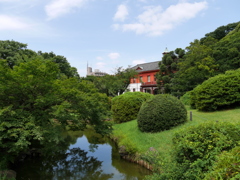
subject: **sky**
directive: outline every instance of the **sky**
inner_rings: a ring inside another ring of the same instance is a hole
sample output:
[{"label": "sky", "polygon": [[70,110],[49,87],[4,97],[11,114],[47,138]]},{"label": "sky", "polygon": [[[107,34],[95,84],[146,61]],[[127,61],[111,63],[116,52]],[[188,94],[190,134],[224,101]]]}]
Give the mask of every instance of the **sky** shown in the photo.
[{"label": "sky", "polygon": [[29,49],[36,51],[51,52],[66,57],[71,66],[76,67],[81,77],[86,76],[87,70],[87,65],[93,68],[107,73],[112,74],[120,67],[126,68],[138,64],[162,60],[162,54],[167,47],[169,51],[173,51],[177,48],[185,49],[194,39],[200,39],[207,33],[214,31],[218,27],[231,23],[240,21],[240,0],[135,0],[0,0],[0,40],[12,40],[27,44]]}]

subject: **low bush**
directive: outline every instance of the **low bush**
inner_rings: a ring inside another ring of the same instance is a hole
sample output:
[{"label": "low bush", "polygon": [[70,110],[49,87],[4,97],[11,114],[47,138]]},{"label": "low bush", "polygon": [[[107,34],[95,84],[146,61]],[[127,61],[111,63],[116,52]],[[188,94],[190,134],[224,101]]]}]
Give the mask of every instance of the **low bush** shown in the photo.
[{"label": "low bush", "polygon": [[170,129],[170,128],[178,125],[183,123],[187,121],[187,111],[185,107],[180,100],[179,100],[175,97],[171,95],[169,95],[159,94],[150,99],[143,104],[138,114],[137,119],[139,129],[144,132],[157,132]]},{"label": "low bush", "polygon": [[229,152],[225,151],[219,156],[213,166],[213,170],[209,173],[206,176],[204,180],[223,179],[236,179],[234,180],[240,179],[240,146],[238,146],[236,147],[230,151]]},{"label": "low bush", "polygon": [[152,97],[153,97],[153,95],[148,93],[138,92],[127,92],[119,96],[114,97],[112,100],[112,105],[111,109],[113,117],[114,122],[119,123],[125,122],[133,120],[137,118],[137,115],[142,104],[144,102],[148,99]]},{"label": "low bush", "polygon": [[191,101],[191,106],[203,111],[213,111],[218,109],[236,105],[238,106],[240,102],[240,69],[236,70],[228,71],[227,70],[225,74],[221,74],[214,77],[210,78],[202,83],[202,84],[196,87],[192,92],[190,97]]},{"label": "low bush", "polygon": [[203,179],[205,175],[204,174],[211,170],[212,166],[215,161],[217,156],[223,151],[227,151],[237,146],[240,140],[240,124],[222,123],[216,122],[214,123],[206,123],[195,127],[191,127],[183,130],[175,134],[173,140],[175,153],[175,159],[178,164],[178,167],[184,169],[183,174],[180,175],[185,178],[182,179]]}]

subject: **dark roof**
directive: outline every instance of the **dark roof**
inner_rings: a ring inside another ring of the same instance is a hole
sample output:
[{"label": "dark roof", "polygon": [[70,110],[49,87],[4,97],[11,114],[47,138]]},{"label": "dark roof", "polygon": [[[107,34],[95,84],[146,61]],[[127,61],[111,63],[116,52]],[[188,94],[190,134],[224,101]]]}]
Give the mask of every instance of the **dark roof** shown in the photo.
[{"label": "dark roof", "polygon": [[146,63],[140,64],[138,64],[135,66],[131,68],[134,69],[138,72],[141,72],[155,70],[159,70],[159,65],[157,64],[161,61],[157,61],[153,62]]}]

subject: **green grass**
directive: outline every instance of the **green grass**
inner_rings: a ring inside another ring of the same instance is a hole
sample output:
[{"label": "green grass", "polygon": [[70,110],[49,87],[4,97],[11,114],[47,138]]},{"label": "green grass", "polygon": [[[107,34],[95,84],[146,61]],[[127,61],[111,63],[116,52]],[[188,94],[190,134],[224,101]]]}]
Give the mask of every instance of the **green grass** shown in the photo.
[{"label": "green grass", "polygon": [[[197,110],[190,109],[189,107],[186,107],[188,111],[188,121],[184,124],[180,126],[162,132],[156,133],[144,133],[139,130],[137,126],[137,120],[132,121],[120,124],[115,124],[114,127],[113,136],[118,138],[119,142],[124,145],[124,143],[134,145],[139,153],[143,153],[147,151],[151,147],[153,147],[160,152],[167,155],[165,156],[170,156],[169,152],[172,148],[172,139],[175,133],[180,130],[186,128],[190,126],[196,126],[202,123],[216,121],[221,122],[225,122],[240,123],[240,108],[235,108],[235,109],[219,111],[211,112],[201,112]],[[191,110],[192,112],[192,121],[189,121],[189,116]]]}]

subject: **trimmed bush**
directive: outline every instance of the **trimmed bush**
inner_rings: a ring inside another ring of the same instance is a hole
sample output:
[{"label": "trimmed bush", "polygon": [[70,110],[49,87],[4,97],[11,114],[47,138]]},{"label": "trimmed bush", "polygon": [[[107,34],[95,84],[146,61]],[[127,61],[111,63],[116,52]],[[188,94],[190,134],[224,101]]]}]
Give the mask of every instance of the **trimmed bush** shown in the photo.
[{"label": "trimmed bush", "polygon": [[240,124],[223,123],[217,122],[219,123],[205,123],[195,127],[191,127],[187,129],[181,130],[180,132],[176,133],[173,139],[174,151],[176,152],[175,157],[179,167],[183,168],[184,173],[180,175],[184,179],[203,179],[205,175],[204,174],[211,170],[214,162],[215,162],[217,156],[223,151],[227,151],[237,146],[240,140]]},{"label": "trimmed bush", "polygon": [[143,104],[138,114],[137,119],[139,129],[144,132],[157,132],[170,129],[170,128],[178,125],[183,123],[187,121],[187,111],[185,107],[180,100],[175,97],[171,95],[161,94],[159,94],[150,99]]},{"label": "trimmed bush", "polygon": [[117,96],[112,99],[112,105],[111,109],[113,114],[113,118],[114,122],[118,123],[127,122],[133,120],[137,118],[137,115],[142,104],[144,102],[151,97],[153,97],[153,95],[148,93],[138,92],[127,92],[119,96]]},{"label": "trimmed bush", "polygon": [[218,109],[236,105],[239,106],[240,100],[240,69],[236,70],[228,71],[227,70],[225,74],[221,74],[211,78],[205,81],[200,85],[198,86],[191,92],[190,101],[191,106],[203,111],[213,111]]},{"label": "trimmed bush", "polygon": [[224,151],[217,159],[213,166],[213,171],[207,174],[204,180],[223,179],[237,179],[235,180],[240,179],[240,146],[235,147],[235,148],[228,152]]}]

